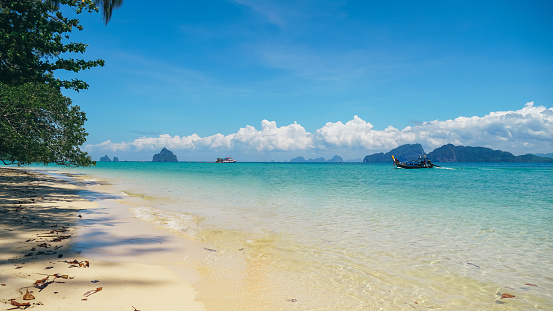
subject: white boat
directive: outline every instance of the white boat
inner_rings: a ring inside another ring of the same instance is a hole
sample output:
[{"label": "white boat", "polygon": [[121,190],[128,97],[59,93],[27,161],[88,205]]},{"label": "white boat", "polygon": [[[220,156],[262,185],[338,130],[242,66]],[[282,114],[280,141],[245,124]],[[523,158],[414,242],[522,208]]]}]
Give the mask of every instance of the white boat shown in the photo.
[{"label": "white boat", "polygon": [[234,159],[230,157],[226,157],[224,158],[217,158],[216,163],[235,163],[238,162]]}]

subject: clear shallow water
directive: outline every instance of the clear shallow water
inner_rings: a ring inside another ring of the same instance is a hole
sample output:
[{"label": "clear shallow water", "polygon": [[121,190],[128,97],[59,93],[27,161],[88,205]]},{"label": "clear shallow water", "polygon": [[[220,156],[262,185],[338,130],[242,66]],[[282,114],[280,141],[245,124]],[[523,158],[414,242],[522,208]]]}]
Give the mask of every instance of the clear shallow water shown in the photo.
[{"label": "clear shallow water", "polygon": [[[553,164],[450,164],[444,169],[411,170],[395,169],[390,165],[241,163],[231,164],[199,163],[149,163],[129,162],[109,163],[99,162],[97,167],[71,170],[92,175],[113,184],[119,193],[125,194],[137,216],[198,240],[226,255],[226,259],[206,263],[212,285],[218,282],[235,290],[228,299],[237,309],[344,310],[409,310],[413,309],[472,310],[553,310]],[[499,299],[504,292],[515,295],[513,299]]]}]

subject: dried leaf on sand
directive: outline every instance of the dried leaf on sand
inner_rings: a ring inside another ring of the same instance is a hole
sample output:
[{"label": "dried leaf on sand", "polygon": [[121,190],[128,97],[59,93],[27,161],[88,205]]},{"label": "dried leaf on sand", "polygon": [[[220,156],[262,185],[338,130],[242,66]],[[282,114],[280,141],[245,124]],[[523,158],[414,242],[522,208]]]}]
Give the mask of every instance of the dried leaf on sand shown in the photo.
[{"label": "dried leaf on sand", "polygon": [[46,277],[46,278],[39,280],[35,281],[35,282],[34,286],[39,289],[41,290],[45,288],[49,285],[55,282],[54,281],[54,280],[47,282],[49,278],[49,276]]},{"label": "dried leaf on sand", "polygon": [[84,297],[88,297],[102,290],[103,288],[104,287],[99,287],[93,290],[88,291],[84,293]]},{"label": "dried leaf on sand", "polygon": [[47,276],[43,279],[42,279],[35,281],[35,283],[33,284],[37,284],[42,283],[48,280],[49,276]]},{"label": "dried leaf on sand", "polygon": [[34,295],[31,294],[27,288],[25,295],[24,293],[23,298],[23,300],[31,300],[35,299]]},{"label": "dried leaf on sand", "polygon": [[20,307],[25,306],[23,307],[30,306],[31,304],[30,302],[22,303],[17,302],[15,299],[10,299],[10,301],[13,306]]},{"label": "dried leaf on sand", "polygon": [[78,260],[74,260],[69,262],[68,261],[64,261],[67,263],[71,265],[73,266],[71,267],[82,267],[86,268],[90,266],[90,262],[85,260],[80,262]]}]

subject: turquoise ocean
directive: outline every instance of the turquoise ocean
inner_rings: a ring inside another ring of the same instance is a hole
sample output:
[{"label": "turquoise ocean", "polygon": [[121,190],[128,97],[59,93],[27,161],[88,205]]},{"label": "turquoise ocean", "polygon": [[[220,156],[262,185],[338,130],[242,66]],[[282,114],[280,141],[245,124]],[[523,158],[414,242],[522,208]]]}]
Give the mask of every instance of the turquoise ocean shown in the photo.
[{"label": "turquoise ocean", "polygon": [[[111,190],[127,201],[135,216],[204,244],[206,249],[225,255],[228,259],[204,263],[212,274],[211,281],[229,287],[228,301],[239,309],[318,310],[553,310],[553,164],[480,164],[468,163],[442,164],[442,168],[413,170],[397,169],[390,164],[336,163],[326,164],[266,163],[241,163],[227,164],[205,163],[99,162],[96,167],[64,170],[86,179],[90,183],[109,183]],[[503,293],[516,296],[501,299]]]}]

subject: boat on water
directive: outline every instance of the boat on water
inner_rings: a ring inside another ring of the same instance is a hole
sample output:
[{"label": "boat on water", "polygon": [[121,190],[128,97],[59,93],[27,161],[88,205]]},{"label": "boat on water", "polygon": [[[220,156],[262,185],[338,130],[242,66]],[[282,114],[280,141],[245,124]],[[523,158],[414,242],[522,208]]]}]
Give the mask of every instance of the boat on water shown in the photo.
[{"label": "boat on water", "polygon": [[401,162],[398,160],[392,155],[393,162],[396,167],[400,168],[411,169],[427,168],[440,167],[437,165],[433,164],[430,160],[425,157],[419,157],[419,159],[411,161],[403,162]]},{"label": "boat on water", "polygon": [[238,162],[234,159],[230,157],[226,157],[224,158],[217,158],[216,163],[235,163]]}]

